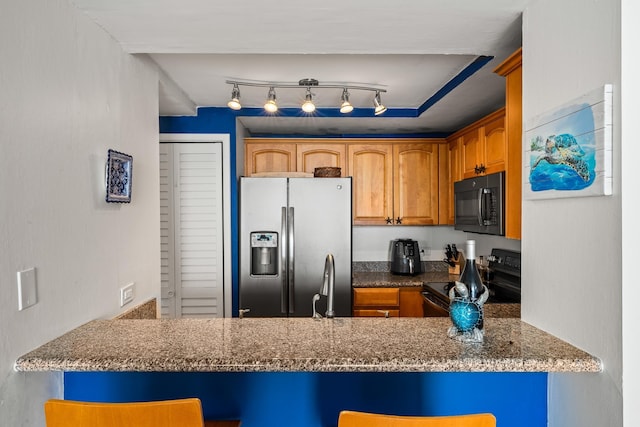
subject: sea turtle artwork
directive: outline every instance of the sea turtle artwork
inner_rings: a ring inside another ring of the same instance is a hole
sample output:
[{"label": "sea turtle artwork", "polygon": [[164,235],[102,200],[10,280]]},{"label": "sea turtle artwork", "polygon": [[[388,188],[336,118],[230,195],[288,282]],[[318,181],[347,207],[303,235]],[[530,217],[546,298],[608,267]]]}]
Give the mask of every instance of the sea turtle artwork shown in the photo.
[{"label": "sea turtle artwork", "polygon": [[551,164],[561,164],[566,165],[573,169],[585,182],[589,181],[590,173],[587,165],[582,158],[585,154],[573,135],[567,134],[560,135],[552,135],[547,138],[545,145],[545,152],[537,158],[531,168],[535,169],[541,161],[545,161]]},{"label": "sea turtle artwork", "polygon": [[595,175],[595,160],[592,152],[587,154],[574,135],[567,133],[556,135],[549,135],[542,144],[542,137],[538,136],[531,141],[532,160],[531,165],[530,180],[533,191],[538,191],[551,189],[562,190],[578,190],[588,187],[593,182]]},{"label": "sea turtle artwork", "polygon": [[471,300],[469,296],[469,291],[467,287],[463,282],[456,281],[454,286],[449,290],[450,307],[449,308],[452,325],[448,330],[448,336],[457,340],[464,342],[479,343],[483,342],[484,336],[484,330],[483,326],[484,322],[483,307],[489,296],[489,292],[486,286],[483,284],[483,290],[479,297],[475,300]]}]

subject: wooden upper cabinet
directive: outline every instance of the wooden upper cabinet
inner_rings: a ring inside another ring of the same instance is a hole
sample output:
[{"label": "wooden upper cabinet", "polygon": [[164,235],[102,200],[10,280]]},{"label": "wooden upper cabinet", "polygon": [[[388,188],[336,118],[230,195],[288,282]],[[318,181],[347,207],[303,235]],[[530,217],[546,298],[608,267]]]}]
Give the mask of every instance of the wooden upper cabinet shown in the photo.
[{"label": "wooden upper cabinet", "polygon": [[484,148],[484,158],[485,174],[505,171],[505,163],[507,156],[507,149],[504,120],[504,115],[500,116],[488,122],[483,126]]},{"label": "wooden upper cabinet", "polygon": [[297,144],[296,150],[297,154],[297,167],[299,172],[304,172],[313,173],[316,167],[341,167],[342,177],[347,176],[346,165],[346,146],[343,144],[328,144],[306,143]]},{"label": "wooden upper cabinet", "polygon": [[353,209],[354,225],[378,225],[387,224],[393,217],[393,146],[389,144],[348,144],[348,173],[352,177]]},{"label": "wooden upper cabinet", "polygon": [[483,148],[481,144],[480,129],[474,129],[462,135],[461,139],[462,141],[462,154],[463,176],[465,178],[476,176],[483,159]]},{"label": "wooden upper cabinet", "polygon": [[411,225],[439,224],[439,196],[438,144],[431,144],[417,143],[415,144],[393,144],[394,176],[394,184],[393,188],[394,208],[393,213],[396,224]]},{"label": "wooden upper cabinet", "polygon": [[505,132],[508,149],[507,156],[506,181],[506,206],[505,215],[506,219],[505,234],[506,238],[521,239],[522,173],[522,153],[523,149],[522,142],[522,49],[518,49],[493,71],[498,74],[505,77],[506,91],[505,106]]},{"label": "wooden upper cabinet", "polygon": [[245,146],[245,167],[244,176],[250,176],[257,173],[268,172],[296,172],[296,144],[290,143],[256,144],[248,143]]},{"label": "wooden upper cabinet", "polygon": [[[440,224],[448,224],[453,225],[455,220],[454,215],[455,211],[454,204],[454,183],[463,179],[464,177],[462,165],[462,154],[463,142],[461,136],[450,141],[448,147],[448,171],[446,184],[447,186],[445,190],[441,190],[441,205],[446,205],[447,208],[445,220],[441,220]],[[442,193],[446,193],[446,198],[442,198]]]},{"label": "wooden upper cabinet", "polygon": [[504,108],[489,115],[454,135],[453,139],[460,137],[462,141],[462,155],[463,177],[466,178],[498,172],[505,171],[506,167],[507,151],[507,144],[505,132],[504,117],[505,111]]},{"label": "wooden upper cabinet", "polygon": [[448,204],[450,183],[448,157],[448,146],[444,139],[432,139],[410,138],[394,140],[382,139],[354,139],[304,138],[278,139],[260,138],[245,138],[245,176],[263,172],[300,172],[313,173],[316,167],[341,167],[343,177],[352,176],[353,220],[355,225],[423,225],[446,224],[450,215]]}]

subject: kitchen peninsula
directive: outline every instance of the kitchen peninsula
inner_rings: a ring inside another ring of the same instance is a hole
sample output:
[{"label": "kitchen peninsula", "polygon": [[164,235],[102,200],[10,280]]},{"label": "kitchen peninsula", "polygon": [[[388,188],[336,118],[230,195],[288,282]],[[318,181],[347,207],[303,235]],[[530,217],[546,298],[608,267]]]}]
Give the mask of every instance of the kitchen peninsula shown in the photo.
[{"label": "kitchen peninsula", "polygon": [[[202,399],[206,419],[241,419],[243,427],[292,425],[315,427],[336,425],[338,411],[352,409],[401,414],[439,414],[490,411],[505,425],[546,426],[547,372],[555,372],[588,375],[602,370],[598,359],[518,319],[487,319],[485,342],[481,344],[464,344],[446,337],[449,318],[342,318],[317,320],[308,318],[234,318],[230,319],[122,320],[96,320],[83,325],[19,358],[15,366],[18,371],[65,371],[65,399],[105,401],[125,401],[197,396]],[[461,388],[479,391],[476,399],[461,399],[457,396]]]}]

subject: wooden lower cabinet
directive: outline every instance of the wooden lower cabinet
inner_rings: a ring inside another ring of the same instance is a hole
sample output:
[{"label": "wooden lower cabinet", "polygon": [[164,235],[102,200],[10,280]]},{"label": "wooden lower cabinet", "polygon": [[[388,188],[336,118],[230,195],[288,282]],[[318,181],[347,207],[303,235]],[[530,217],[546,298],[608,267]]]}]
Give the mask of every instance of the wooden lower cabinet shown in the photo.
[{"label": "wooden lower cabinet", "polygon": [[400,289],[400,310],[399,317],[424,317],[423,306],[422,287],[404,287]]},{"label": "wooden lower cabinet", "polygon": [[391,288],[353,288],[353,317],[423,317],[423,309],[422,302],[421,287],[395,287]]}]

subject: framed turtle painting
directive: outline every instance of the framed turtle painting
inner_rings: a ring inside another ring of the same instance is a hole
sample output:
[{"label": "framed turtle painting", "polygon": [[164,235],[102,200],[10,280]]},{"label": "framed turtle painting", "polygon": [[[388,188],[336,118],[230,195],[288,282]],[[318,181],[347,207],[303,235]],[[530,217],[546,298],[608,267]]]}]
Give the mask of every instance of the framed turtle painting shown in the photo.
[{"label": "framed turtle painting", "polygon": [[132,170],[132,156],[113,150],[109,149],[105,172],[106,190],[106,202],[115,203],[131,203]]},{"label": "framed turtle painting", "polygon": [[549,112],[536,117],[525,124],[524,141],[525,146],[524,167],[524,195],[527,200],[608,195],[612,195],[612,85],[607,84]]}]

